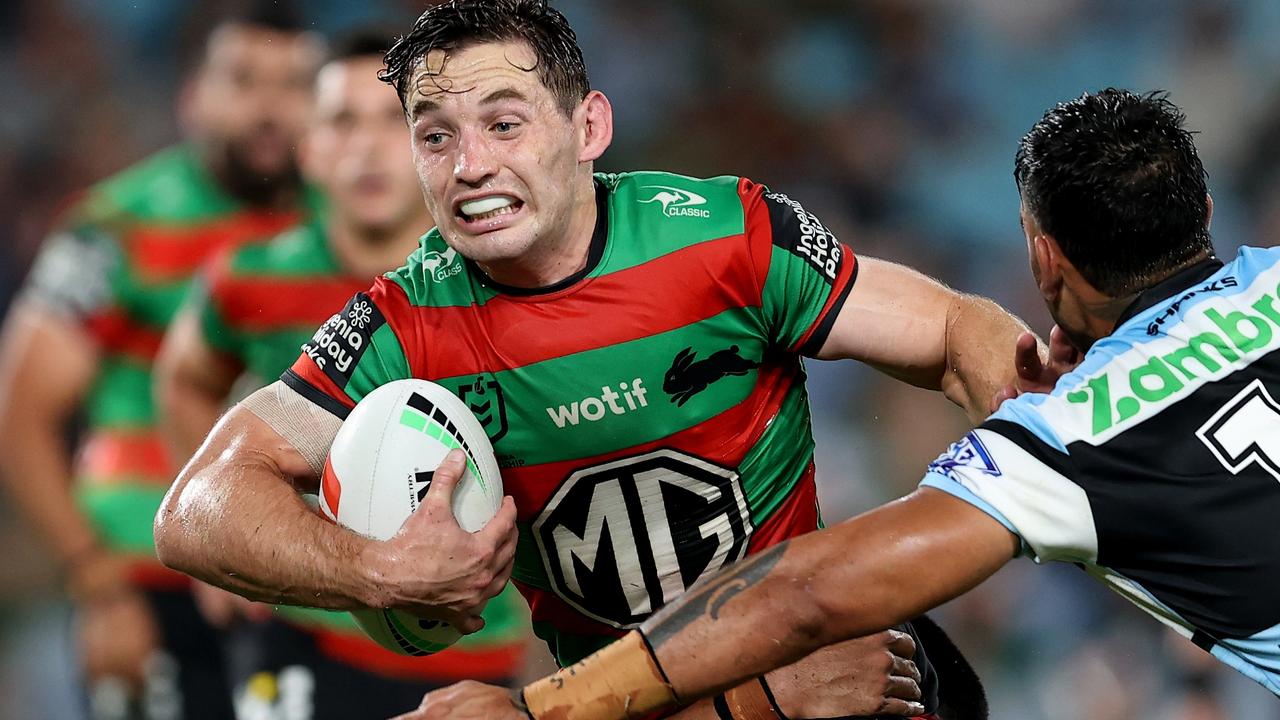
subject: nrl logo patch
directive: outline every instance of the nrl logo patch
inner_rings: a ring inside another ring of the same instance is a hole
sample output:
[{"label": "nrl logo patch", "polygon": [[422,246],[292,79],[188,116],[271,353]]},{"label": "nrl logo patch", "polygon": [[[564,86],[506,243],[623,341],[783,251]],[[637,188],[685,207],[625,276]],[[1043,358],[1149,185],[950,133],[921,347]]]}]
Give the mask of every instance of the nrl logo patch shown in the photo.
[{"label": "nrl logo patch", "polygon": [[456,393],[484,428],[491,442],[495,443],[507,433],[508,427],[504,395],[498,381],[491,374],[485,373],[476,376],[473,381],[457,388]]},{"label": "nrl logo patch", "polygon": [[698,194],[682,189],[666,186],[645,186],[645,189],[658,191],[650,198],[639,202],[644,203],[661,203],[664,215],[668,217],[689,217],[710,218],[710,210],[699,206],[707,205],[707,200]]}]

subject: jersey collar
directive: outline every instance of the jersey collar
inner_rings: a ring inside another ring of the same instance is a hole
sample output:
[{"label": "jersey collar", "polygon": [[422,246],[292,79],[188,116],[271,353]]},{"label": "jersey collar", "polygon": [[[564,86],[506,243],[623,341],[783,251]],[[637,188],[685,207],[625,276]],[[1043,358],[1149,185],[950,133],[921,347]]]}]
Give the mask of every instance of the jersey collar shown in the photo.
[{"label": "jersey collar", "polygon": [[1220,270],[1225,264],[1216,257],[1211,255],[1205,259],[1191,265],[1140,292],[1120,316],[1115,324],[1117,328],[1142,312],[1185,290],[1206,280]]},{"label": "jersey collar", "polygon": [[498,282],[489,277],[479,266],[468,259],[468,263],[481,279],[483,283],[502,293],[517,296],[530,296],[550,294],[566,289],[586,277],[595,270],[603,256],[608,234],[608,202],[609,190],[597,180],[594,184],[597,215],[586,264],[582,269],[551,285],[534,288],[515,287]]}]

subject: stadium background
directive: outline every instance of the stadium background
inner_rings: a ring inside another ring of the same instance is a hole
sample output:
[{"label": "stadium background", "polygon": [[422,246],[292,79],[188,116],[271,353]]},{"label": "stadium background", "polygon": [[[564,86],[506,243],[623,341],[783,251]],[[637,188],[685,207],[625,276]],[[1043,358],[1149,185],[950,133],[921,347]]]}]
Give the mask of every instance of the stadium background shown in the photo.
[{"label": "stadium background", "polygon": [[[1028,277],[1011,170],[1015,142],[1050,103],[1109,85],[1170,91],[1196,131],[1215,199],[1214,236],[1220,255],[1243,243],[1271,245],[1280,232],[1280,4],[1272,0],[917,0],[911,1],[559,0],[581,38],[593,82],[613,99],[617,121],[616,142],[599,166],[607,170],[659,168],[695,175],[744,174],[771,184],[805,203],[858,252],[910,263],[962,289],[992,296],[1046,334],[1050,324]],[[210,0],[8,0],[0,8],[0,314],[11,299],[57,208],[74,192],[178,138],[172,107],[182,68],[221,2]],[[1023,560],[941,614],[986,679],[997,720],[1280,718],[1275,699],[1181,643],[1070,568],[1037,569]],[[853,364],[809,363],[825,517],[829,523],[911,489],[928,461],[965,428],[962,416],[937,396],[911,390]],[[51,565],[5,499],[0,500],[0,718],[75,718],[66,610]],[[376,19],[407,29],[423,0],[313,0],[303,5],[317,31],[331,33]]]}]

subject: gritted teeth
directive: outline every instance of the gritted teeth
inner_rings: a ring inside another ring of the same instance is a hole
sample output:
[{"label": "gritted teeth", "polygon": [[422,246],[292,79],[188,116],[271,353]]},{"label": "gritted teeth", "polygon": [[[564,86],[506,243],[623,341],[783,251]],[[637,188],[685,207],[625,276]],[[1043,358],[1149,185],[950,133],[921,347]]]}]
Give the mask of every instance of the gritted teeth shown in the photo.
[{"label": "gritted teeth", "polygon": [[463,202],[459,207],[462,214],[475,220],[479,216],[487,216],[508,208],[512,208],[518,201],[514,198],[503,195],[496,195]]}]

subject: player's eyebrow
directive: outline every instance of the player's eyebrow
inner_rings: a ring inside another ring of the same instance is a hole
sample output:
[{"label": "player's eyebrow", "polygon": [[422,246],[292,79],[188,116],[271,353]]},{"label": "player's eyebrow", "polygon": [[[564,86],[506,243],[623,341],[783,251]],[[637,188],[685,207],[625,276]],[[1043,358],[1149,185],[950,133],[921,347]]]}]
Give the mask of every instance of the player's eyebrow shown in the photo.
[{"label": "player's eyebrow", "polygon": [[439,110],[440,105],[432,100],[424,98],[418,98],[412,104],[409,111],[409,118],[415,119],[425,112]]},{"label": "player's eyebrow", "polygon": [[514,100],[526,103],[529,103],[528,98],[518,90],[513,88],[503,88],[494,91],[484,97],[480,102],[483,105],[492,104],[504,100]]}]

